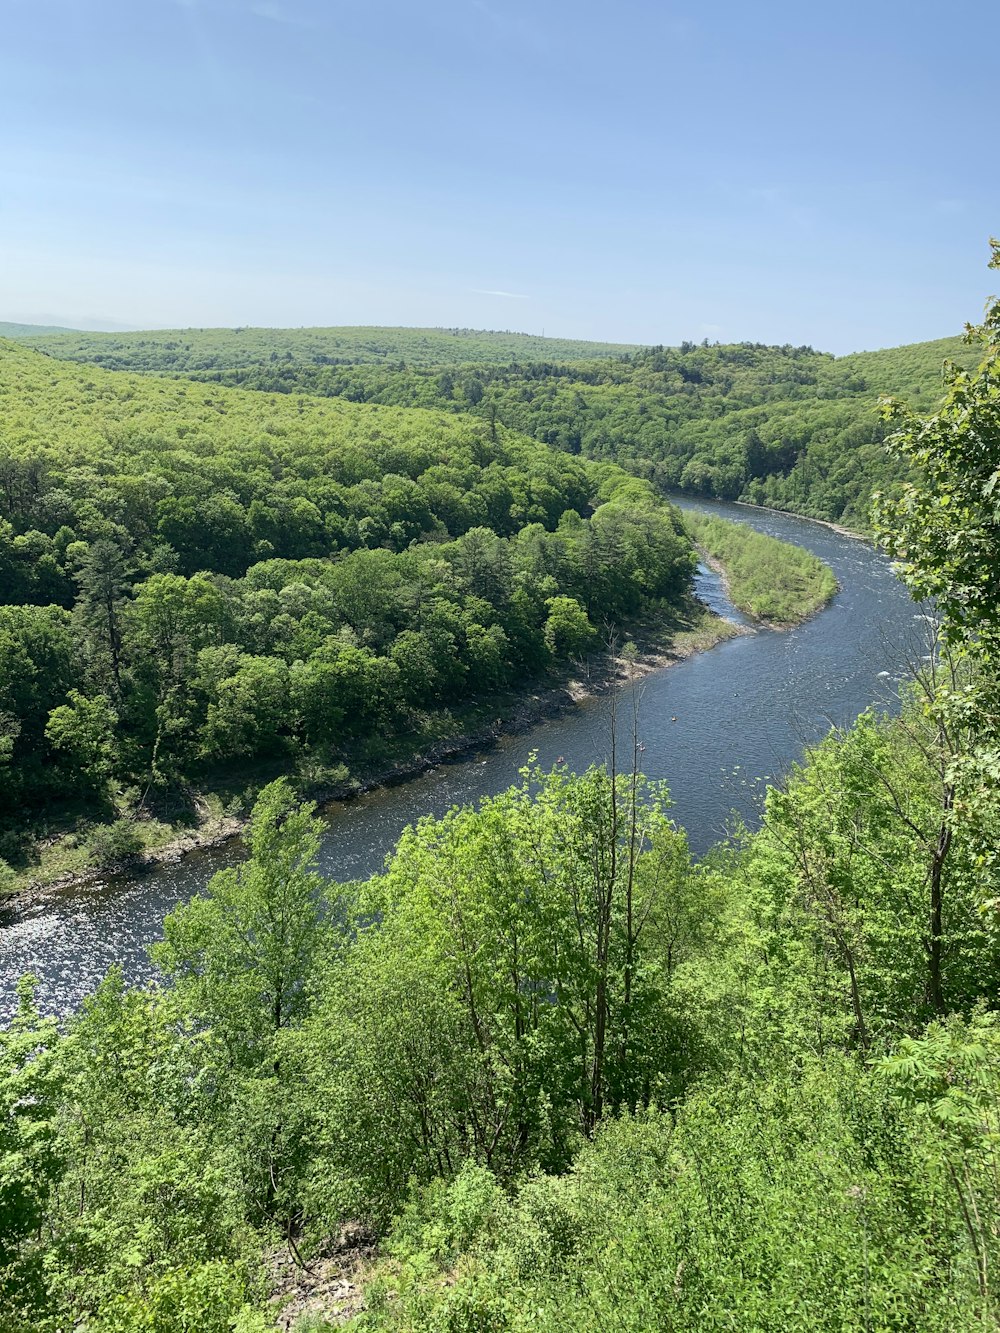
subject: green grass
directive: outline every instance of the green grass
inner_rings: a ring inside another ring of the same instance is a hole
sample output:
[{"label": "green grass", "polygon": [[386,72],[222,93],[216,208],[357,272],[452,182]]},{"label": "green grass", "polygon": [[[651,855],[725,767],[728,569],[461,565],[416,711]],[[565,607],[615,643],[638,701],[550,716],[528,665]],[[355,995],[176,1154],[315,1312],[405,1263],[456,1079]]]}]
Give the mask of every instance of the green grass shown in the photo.
[{"label": "green grass", "polygon": [[[70,876],[82,875],[100,869],[93,860],[88,843],[89,836],[100,824],[84,824],[80,829],[55,835],[35,844],[26,865],[14,868],[14,875],[4,887],[7,892],[14,893],[28,889],[50,886]],[[174,842],[180,837],[191,832],[190,824],[171,823],[157,818],[136,820],[135,828],[144,854],[152,853]],[[201,829],[206,833],[210,822],[206,820]]]},{"label": "green grass", "polygon": [[694,542],[723,567],[731,600],[741,610],[762,621],[773,624],[795,624],[824,606],[836,593],[838,585],[832,570],[814,555],[792,544],[758,533],[747,526],[712,516],[686,512],[683,520]]},{"label": "green grass", "polygon": [[692,612],[688,627],[679,630],[673,636],[668,649],[673,656],[683,657],[706,650],[727,639],[738,636],[741,632],[740,628],[729,621],[723,619],[699,604],[699,608]]}]

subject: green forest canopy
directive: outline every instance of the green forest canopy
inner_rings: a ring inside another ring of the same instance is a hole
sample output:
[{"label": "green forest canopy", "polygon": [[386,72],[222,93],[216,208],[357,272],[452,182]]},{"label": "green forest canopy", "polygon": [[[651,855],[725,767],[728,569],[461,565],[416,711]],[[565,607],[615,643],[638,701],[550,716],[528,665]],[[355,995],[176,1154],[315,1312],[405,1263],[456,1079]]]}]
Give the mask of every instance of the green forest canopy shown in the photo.
[{"label": "green forest canopy", "polygon": [[72,334],[77,331],[65,327],[0,321],[0,337],[9,339],[33,337],[50,334]]},{"label": "green forest canopy", "polygon": [[305,751],[332,756],[360,737],[405,731],[424,710],[495,692],[586,651],[605,626],[687,598],[693,557],[676,512],[647,484],[611,464],[576,459],[471,416],[237,390],[58,362],[10,341],[0,347],[0,747],[8,820],[23,828],[25,816],[70,795],[98,803],[116,788],[154,789],[192,779],[207,766],[293,759]]},{"label": "green forest canopy", "polygon": [[678,348],[608,348],[540,339],[518,342],[519,335],[453,335],[433,331],[363,330],[213,330],[125,335],[91,334],[31,339],[30,344],[50,354],[136,370],[181,373],[266,392],[302,393],[399,406],[421,406],[477,415],[529,435],[564,452],[614,460],[668,489],[775,506],[865,529],[871,491],[902,482],[907,465],[886,455],[877,403],[881,394],[905,397],[918,411],[931,408],[943,392],[942,368],[946,358],[968,366],[971,355],[959,337],[836,358],[807,347],[684,343]]}]

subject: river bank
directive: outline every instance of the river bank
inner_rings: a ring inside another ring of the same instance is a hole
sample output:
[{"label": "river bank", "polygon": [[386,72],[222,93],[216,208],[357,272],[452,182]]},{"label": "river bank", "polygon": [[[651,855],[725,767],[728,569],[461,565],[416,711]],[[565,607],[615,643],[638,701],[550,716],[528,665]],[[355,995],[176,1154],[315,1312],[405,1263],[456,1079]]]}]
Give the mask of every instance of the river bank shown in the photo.
[{"label": "river bank", "polygon": [[760,513],[777,515],[783,517],[791,517],[822,526],[846,538],[874,545],[871,535],[865,532],[860,532],[829,520],[824,520],[792,510],[782,510],[769,506],[758,505],[751,502],[737,500],[730,503],[743,508]]},{"label": "river bank", "polygon": [[[636,645],[635,655],[603,650],[555,677],[533,682],[526,692],[477,701],[442,718],[432,717],[419,732],[397,737],[389,757],[375,757],[363,751],[346,753],[343,779],[317,781],[292,773],[303,799],[315,801],[319,807],[350,801],[374,790],[401,785],[444,764],[455,763],[495,746],[502,737],[521,734],[584,703],[708,649],[725,640],[754,630],[734,624],[692,599],[684,622],[667,630],[650,623],[630,627],[628,640]],[[139,876],[179,862],[191,854],[220,847],[240,837],[246,829],[254,792],[287,769],[270,771],[244,788],[240,813],[229,813],[218,790],[207,789],[193,793],[190,804],[196,819],[173,825],[156,821],[154,836],[163,836],[127,863],[115,866],[80,865],[65,869],[65,858],[82,851],[72,834],[39,848],[40,864],[21,874],[0,904],[15,911],[38,904],[50,895],[102,881],[120,872]],[[448,734],[436,734],[443,722],[455,724]]]},{"label": "river bank", "polygon": [[[685,830],[693,855],[701,858],[735,826],[758,826],[766,788],[801,758],[803,746],[825,735],[830,725],[847,725],[868,706],[892,712],[899,708],[896,682],[915,652],[915,607],[885,558],[866,543],[847,539],[822,525],[751,507],[699,502],[698,508],[746,523],[811,550],[832,567],[842,590],[828,608],[790,631],[740,634],[704,653],[691,629],[672,645],[674,666],[645,675],[641,684],[640,724],[644,775],[669,786],[672,818]],[[0,1027],[17,1009],[16,978],[27,972],[39,977],[38,1002],[45,1012],[68,1014],[97,986],[111,965],[120,967],[127,984],[140,984],[155,974],[148,955],[167,914],[202,890],[212,875],[242,859],[238,835],[214,849],[196,850],[140,874],[93,872],[87,884],[42,892],[16,908],[0,903]],[[325,808],[319,871],[332,882],[366,879],[380,871],[407,824],[498,794],[514,784],[533,751],[545,770],[560,762],[576,773],[607,760],[610,737],[609,697],[580,671],[567,674],[564,688],[576,679],[583,697],[519,735],[504,735],[467,754],[465,762],[432,763],[410,780]],[[227,832],[220,820],[246,812],[221,808],[245,787],[249,776],[262,783],[279,774],[262,770],[238,776],[221,795],[217,821],[164,833],[210,843]],[[492,702],[451,721],[448,736],[479,734],[515,711]],[[696,582],[701,600],[723,616],[737,616],[716,575],[705,569]],[[386,772],[407,757],[383,740],[362,776]],[[436,733],[412,737],[410,755],[428,752],[445,738],[443,721]],[[664,635],[655,644],[644,641],[647,668],[667,649]],[[540,681],[532,693],[541,695],[564,682]]]}]

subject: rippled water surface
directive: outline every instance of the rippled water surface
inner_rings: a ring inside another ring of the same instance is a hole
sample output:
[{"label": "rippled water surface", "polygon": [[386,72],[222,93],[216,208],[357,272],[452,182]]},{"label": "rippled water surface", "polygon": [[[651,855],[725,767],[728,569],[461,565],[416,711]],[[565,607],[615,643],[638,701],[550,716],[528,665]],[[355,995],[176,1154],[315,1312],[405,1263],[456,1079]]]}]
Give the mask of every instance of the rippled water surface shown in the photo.
[{"label": "rippled water surface", "polygon": [[[732,810],[754,824],[764,783],[779,776],[831,723],[846,724],[871,703],[894,709],[896,684],[905,663],[923,651],[922,620],[884,558],[863,543],[806,520],[746,507],[684,500],[681,506],[734,518],[812,550],[833,567],[842,588],[828,608],[792,631],[763,630],[736,638],[646,678],[642,685],[640,726],[645,773],[669,781],[676,819],[687,828],[692,848],[699,854],[724,835]],[[0,917],[0,1019],[12,1012],[16,977],[28,970],[39,976],[42,1005],[65,1013],[118,961],[130,980],[148,975],[147,947],[159,935],[164,914],[203,885],[212,873],[242,855],[233,844],[140,877],[114,880],[67,892],[30,909]],[[474,802],[510,786],[533,749],[545,768],[561,759],[576,771],[609,756],[608,703],[602,698],[459,763],[442,766],[401,787],[385,789],[328,810],[320,869],[340,881],[367,876],[379,869],[403,828],[425,813],[441,813],[454,804]],[[739,621],[715,574],[703,567],[698,576],[699,595],[719,612]]]}]

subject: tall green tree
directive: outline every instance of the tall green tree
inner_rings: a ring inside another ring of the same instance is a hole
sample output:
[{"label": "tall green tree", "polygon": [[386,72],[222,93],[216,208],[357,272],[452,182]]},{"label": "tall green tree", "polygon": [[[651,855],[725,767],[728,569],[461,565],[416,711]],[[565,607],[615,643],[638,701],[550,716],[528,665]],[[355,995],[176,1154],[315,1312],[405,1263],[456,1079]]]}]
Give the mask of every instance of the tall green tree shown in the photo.
[{"label": "tall green tree", "polygon": [[[948,366],[948,393],[940,410],[922,419],[890,399],[884,413],[897,430],[885,443],[890,452],[915,464],[920,480],[905,486],[899,496],[877,495],[874,509],[876,531],[917,599],[930,599],[938,619],[939,668],[927,697],[928,716],[933,720],[945,775],[930,921],[930,934],[941,935],[944,906],[939,887],[957,826],[976,838],[984,905],[993,901],[1000,886],[1000,795],[1000,397],[1000,299],[989,300],[982,325],[968,327],[967,341],[981,350],[983,356],[975,371]],[[1000,242],[993,240],[990,267],[1000,269]]]},{"label": "tall green tree", "polygon": [[[899,497],[877,496],[875,514],[879,538],[897,561],[902,574],[918,599],[933,598],[942,618],[942,631],[947,642],[973,649],[979,657],[995,665],[1000,647],[1000,353],[1000,299],[989,301],[982,325],[968,327],[967,342],[981,347],[982,359],[974,371],[951,364],[947,372],[948,393],[942,408],[933,415],[921,419],[896,400],[886,400],[885,415],[896,431],[886,442],[888,451],[912,461],[920,470],[920,481],[905,484]],[[990,267],[1000,269],[1000,242],[993,240]]]},{"label": "tall green tree", "polygon": [[211,1022],[241,1064],[270,1060],[275,1035],[302,1019],[311,1004],[315,965],[324,945],[323,914],[325,883],[315,869],[321,826],[312,804],[301,806],[286,779],[265,786],[255,804],[247,834],[249,860],[241,866],[221,871],[211,878],[205,892],[167,916],[163,942],[154,949],[158,964],[186,998],[193,1011]]},{"label": "tall green tree", "polygon": [[300,806],[287,782],[280,780],[263,789],[255,805],[247,836],[250,858],[243,866],[216,874],[204,894],[173,912],[164,923],[164,941],[154,948],[154,956],[174,985],[179,1004],[196,1024],[206,1024],[228,1054],[227,1088],[232,1109],[227,1125],[242,1166],[248,1207],[258,1217],[279,1220],[291,1241],[299,1212],[298,1181],[303,1150],[303,1084],[285,1058],[286,1038],[309,1014],[316,996],[320,963],[326,954],[331,933],[325,883],[315,870],[320,824],[311,805]]},{"label": "tall green tree", "polygon": [[523,783],[475,810],[456,811],[442,820],[426,819],[405,835],[385,875],[361,889],[357,933],[328,977],[321,1005],[292,1042],[291,1064],[313,1088],[315,1152],[307,1191],[317,1212],[335,1205],[382,1217],[410,1175],[448,1174],[469,1157],[505,1176],[535,1164],[561,1169],[605,1115],[675,1093],[684,1083],[687,1056],[683,1005],[672,990],[686,947],[685,917],[711,914],[710,899],[695,904],[686,841],[665,815],[665,794],[634,777],[595,768],[584,774],[526,772]]},{"label": "tall green tree", "polygon": [[115,696],[120,700],[123,695],[123,639],[122,612],[130,586],[130,573],[124,550],[119,542],[107,537],[102,537],[90,544],[83,555],[76,575],[79,591],[77,606],[80,618],[92,637],[93,657],[99,678],[106,665]]}]

